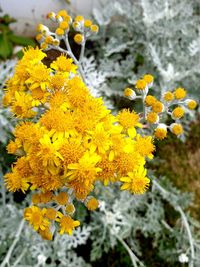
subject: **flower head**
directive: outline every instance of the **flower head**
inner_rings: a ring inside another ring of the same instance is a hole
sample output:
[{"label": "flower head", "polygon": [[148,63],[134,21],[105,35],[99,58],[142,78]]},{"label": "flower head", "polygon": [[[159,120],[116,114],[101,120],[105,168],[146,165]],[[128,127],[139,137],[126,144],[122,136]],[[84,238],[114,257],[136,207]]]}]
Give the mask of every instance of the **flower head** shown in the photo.
[{"label": "flower head", "polygon": [[167,126],[164,124],[162,123],[158,125],[154,132],[154,136],[158,139],[162,140],[163,139],[167,136]]},{"label": "flower head", "polygon": [[186,97],[186,90],[184,88],[178,87],[180,88],[175,89],[174,94],[175,98],[179,100],[180,99],[182,99]]},{"label": "flower head", "polygon": [[181,107],[176,107],[172,112],[172,117],[175,119],[179,119],[183,117],[185,112],[184,113],[184,109]]},{"label": "flower head", "polygon": [[172,92],[169,91],[165,92],[164,96],[163,97],[163,98],[166,102],[170,102],[170,101],[174,100],[174,94]]},{"label": "flower head", "polygon": [[131,193],[136,194],[143,194],[148,188],[150,183],[150,179],[146,177],[146,173],[147,173],[146,169],[142,168],[144,167],[142,165],[137,171],[133,172],[129,172],[127,177],[123,177],[119,180],[124,183],[123,184],[121,187],[121,190],[129,190]]},{"label": "flower head", "polygon": [[170,125],[170,128],[171,132],[178,136],[179,134],[180,136],[183,132],[183,129],[181,124],[175,123],[174,123]]},{"label": "flower head", "polygon": [[59,223],[60,227],[60,231],[59,232],[61,235],[65,233],[70,234],[68,235],[72,235],[72,233],[75,228],[76,227],[80,225],[80,223],[77,219],[76,221],[71,218],[71,217],[67,215],[63,215],[62,213],[58,212],[58,218],[56,219]]}]

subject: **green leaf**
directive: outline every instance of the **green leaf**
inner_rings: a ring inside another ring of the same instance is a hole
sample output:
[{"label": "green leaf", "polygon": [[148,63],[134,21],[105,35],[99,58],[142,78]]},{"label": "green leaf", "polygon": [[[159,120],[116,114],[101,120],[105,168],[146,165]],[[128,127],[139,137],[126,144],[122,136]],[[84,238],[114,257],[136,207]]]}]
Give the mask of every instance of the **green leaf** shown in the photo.
[{"label": "green leaf", "polygon": [[1,56],[4,60],[5,59],[11,56],[13,51],[13,47],[12,44],[8,38],[8,35],[4,34],[0,34],[0,58]]},{"label": "green leaf", "polygon": [[35,46],[35,43],[33,39],[26,37],[18,36],[11,34],[10,36],[9,34],[9,39],[15,44],[25,46],[31,45],[29,46]]}]

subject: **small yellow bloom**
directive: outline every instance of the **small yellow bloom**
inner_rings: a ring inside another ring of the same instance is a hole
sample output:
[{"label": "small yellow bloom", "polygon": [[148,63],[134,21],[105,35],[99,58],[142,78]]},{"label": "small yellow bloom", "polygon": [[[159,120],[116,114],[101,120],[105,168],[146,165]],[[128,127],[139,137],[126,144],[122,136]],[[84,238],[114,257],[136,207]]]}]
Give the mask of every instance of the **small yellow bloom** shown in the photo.
[{"label": "small yellow bloom", "polygon": [[118,121],[122,127],[126,130],[131,138],[134,138],[136,134],[135,126],[136,127],[140,127],[142,126],[140,122],[139,124],[139,119],[140,119],[138,114],[133,111],[131,113],[131,111],[127,109],[123,109],[125,110],[120,111],[117,116]]},{"label": "small yellow bloom", "polygon": [[61,10],[56,14],[62,17],[64,17],[68,16],[68,14],[66,10]]},{"label": "small yellow bloom", "polygon": [[146,174],[147,172],[142,165],[137,171],[133,172],[129,172],[127,177],[123,177],[119,180],[124,183],[123,184],[121,187],[121,190],[129,190],[131,193],[136,194],[144,194],[145,192],[148,188],[150,183],[150,179],[146,177]]},{"label": "small yellow bloom", "polygon": [[25,209],[24,213],[24,217],[33,227],[35,231],[38,231],[39,229],[44,230],[48,227],[50,223],[45,217],[46,209],[41,209],[36,206],[32,206],[30,207]]},{"label": "small yellow bloom", "polygon": [[38,42],[41,41],[43,41],[41,40],[45,37],[41,34],[37,34],[36,37],[35,37]]},{"label": "small yellow bloom", "polygon": [[65,192],[60,192],[59,194],[54,197],[55,201],[60,205],[66,205],[69,199],[68,194]]},{"label": "small yellow bloom", "polygon": [[82,44],[84,41],[84,36],[81,34],[76,34],[74,37],[74,41],[78,44]]},{"label": "small yellow bloom", "polygon": [[71,203],[70,203],[66,205],[66,210],[65,208],[66,212],[70,215],[73,215],[75,211],[75,206]]},{"label": "small yellow bloom", "polygon": [[152,110],[157,113],[160,113],[164,111],[164,106],[162,102],[158,101],[156,101],[152,106]]},{"label": "small yellow bloom", "polygon": [[48,240],[50,240],[48,241],[52,240],[53,236],[48,226],[47,228],[46,226],[45,230],[43,230],[39,229],[38,233],[40,234],[43,239]]},{"label": "small yellow bloom", "polygon": [[157,128],[156,128],[154,132],[154,136],[158,139],[162,140],[163,139],[167,136],[167,126],[164,124],[159,124]]},{"label": "small yellow bloom", "polygon": [[145,99],[145,103],[147,106],[151,106],[157,101],[155,97],[151,95],[147,95]]},{"label": "small yellow bloom", "polygon": [[159,119],[159,117],[157,113],[155,112],[150,112],[147,114],[147,118],[146,118],[148,122],[152,124],[157,123],[158,123]]},{"label": "small yellow bloom", "polygon": [[189,99],[187,101],[186,99],[186,104],[189,109],[192,110],[196,108],[197,106],[197,102],[195,100]]},{"label": "small yellow bloom", "polygon": [[84,27],[88,28],[92,25],[92,21],[90,20],[85,20],[84,23]]},{"label": "small yellow bloom", "polygon": [[47,18],[50,19],[55,19],[56,15],[54,12],[50,12],[47,14]]},{"label": "small yellow bloom", "polygon": [[59,24],[59,28],[64,30],[68,30],[69,29],[69,25],[67,21],[63,21]]},{"label": "small yellow bloom", "polygon": [[78,220],[74,221],[70,216],[66,215],[66,216],[59,212],[58,213],[58,218],[56,220],[59,222],[60,226],[60,232],[59,232],[61,235],[65,233],[70,234],[68,235],[72,235],[73,230],[80,225],[80,222]]},{"label": "small yellow bloom", "polygon": [[174,94],[172,92],[168,91],[167,91],[164,95],[163,97],[165,101],[169,102],[173,100],[174,98]]},{"label": "small yellow bloom", "polygon": [[46,44],[53,44],[54,38],[51,36],[47,36],[45,39]]},{"label": "small yellow bloom", "polygon": [[33,194],[32,199],[32,203],[35,204],[39,204],[41,201],[40,194]]},{"label": "small yellow bloom", "polygon": [[84,21],[84,17],[80,15],[79,15],[75,17],[75,21],[79,22]]},{"label": "small yellow bloom", "polygon": [[92,211],[97,209],[99,205],[99,203],[97,199],[93,197],[88,197],[90,198],[86,199],[85,204],[88,210]]},{"label": "small yellow bloom", "polygon": [[143,78],[147,83],[150,88],[153,84],[154,78],[155,77],[151,76],[153,75],[147,74],[143,76]]},{"label": "small yellow bloom", "polygon": [[142,91],[146,90],[148,85],[146,81],[143,79],[141,79],[137,81],[135,86],[137,90],[141,90]]},{"label": "small yellow bloom", "polygon": [[179,119],[183,117],[185,112],[183,108],[181,107],[176,107],[172,112],[172,117],[175,119]]},{"label": "small yellow bloom", "polygon": [[136,93],[130,88],[125,88],[124,92],[124,96],[130,99],[130,100],[134,100],[136,97]]},{"label": "small yellow bloom", "polygon": [[174,123],[170,125],[170,128],[171,132],[178,136],[179,134],[180,136],[183,132],[183,129],[181,124],[175,123]]},{"label": "small yellow bloom", "polygon": [[58,36],[60,36],[64,35],[64,29],[60,28],[57,28],[55,32]]},{"label": "small yellow bloom", "polygon": [[47,208],[46,211],[45,215],[47,219],[51,220],[55,220],[56,219],[57,211],[53,208]]},{"label": "small yellow bloom", "polygon": [[181,88],[177,88],[174,92],[174,94],[175,98],[179,100],[180,99],[182,99],[186,97],[186,90],[185,89],[180,87]]},{"label": "small yellow bloom", "polygon": [[93,33],[98,33],[99,29],[98,25],[94,25],[96,24],[92,25],[91,24],[90,28]]}]

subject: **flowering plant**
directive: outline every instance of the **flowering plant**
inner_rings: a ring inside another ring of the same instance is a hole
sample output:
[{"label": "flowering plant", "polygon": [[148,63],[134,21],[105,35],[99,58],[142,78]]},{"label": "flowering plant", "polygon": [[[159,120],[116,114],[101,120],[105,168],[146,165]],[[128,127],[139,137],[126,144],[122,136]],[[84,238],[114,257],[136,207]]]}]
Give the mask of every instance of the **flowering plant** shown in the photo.
[{"label": "flowering plant", "polygon": [[[9,153],[14,154],[19,157],[12,167],[12,172],[5,174],[5,181],[8,189],[14,192],[20,190],[25,193],[30,189],[36,191],[32,197],[32,205],[24,210],[24,217],[34,229],[45,239],[51,240],[56,229],[62,234],[67,233],[71,235],[74,229],[80,225],[80,221],[72,219],[76,209],[76,200],[82,203],[90,210],[95,210],[98,206],[98,201],[95,196],[94,189],[97,182],[101,182],[105,185],[116,182],[121,184],[121,189],[136,194],[141,194],[145,192],[150,183],[145,166],[146,161],[153,158],[154,147],[152,133],[149,133],[145,124],[146,118],[148,123],[158,125],[155,131],[155,137],[161,139],[166,136],[167,126],[158,124],[159,118],[164,113],[170,113],[168,102],[178,105],[180,99],[184,99],[186,92],[183,88],[176,89],[174,93],[169,92],[164,96],[165,104],[159,101],[154,97],[147,94],[153,83],[153,76],[149,74],[138,80],[135,87],[142,94],[138,97],[130,87],[125,90],[125,95],[131,99],[142,98],[144,105],[144,110],[141,114],[125,109],[114,115],[106,108],[102,99],[93,97],[86,85],[81,64],[84,52],[85,40],[98,31],[98,27],[88,20],[84,20],[83,16],[77,16],[73,22],[67,12],[62,10],[57,14],[51,13],[47,16],[60,25],[53,34],[45,25],[39,25],[38,29],[40,33],[37,37],[42,49],[47,50],[53,47],[63,53],[47,67],[43,62],[46,55],[40,48],[31,48],[25,49],[23,59],[17,63],[13,77],[7,81],[6,92],[3,100],[5,105],[10,106],[12,112],[20,121],[14,131],[15,140],[10,141],[7,148]],[[74,37],[75,42],[81,45],[81,51],[79,61],[73,54],[68,39],[70,24],[79,32]],[[179,119],[184,115],[183,107],[178,107],[172,111],[172,115],[175,120]],[[169,127],[176,135],[180,135],[183,129],[177,122]],[[196,107],[196,103],[193,99],[182,103],[192,109]],[[61,40],[65,40],[66,50],[59,46]]]}]

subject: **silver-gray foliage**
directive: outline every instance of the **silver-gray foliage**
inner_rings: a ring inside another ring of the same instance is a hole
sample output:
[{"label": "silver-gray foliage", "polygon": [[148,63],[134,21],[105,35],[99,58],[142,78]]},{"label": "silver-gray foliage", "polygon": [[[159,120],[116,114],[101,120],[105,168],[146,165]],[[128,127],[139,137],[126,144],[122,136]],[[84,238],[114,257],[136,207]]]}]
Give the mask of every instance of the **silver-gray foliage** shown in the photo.
[{"label": "silver-gray foliage", "polygon": [[105,72],[107,79],[107,86],[110,88],[108,97],[111,91],[115,94],[120,94],[124,88],[135,83],[140,76],[146,73],[152,73],[155,77],[155,84],[158,91],[162,93],[167,90],[171,90],[178,86],[186,87],[191,95],[198,95],[200,88],[199,82],[200,76],[200,32],[199,28],[200,22],[200,4],[198,0],[158,0],[154,1],[150,0],[118,0],[116,1],[102,1],[102,9],[94,10],[94,17],[100,26],[100,32],[96,37],[95,41],[97,44],[97,60],[99,64],[99,69]]}]

